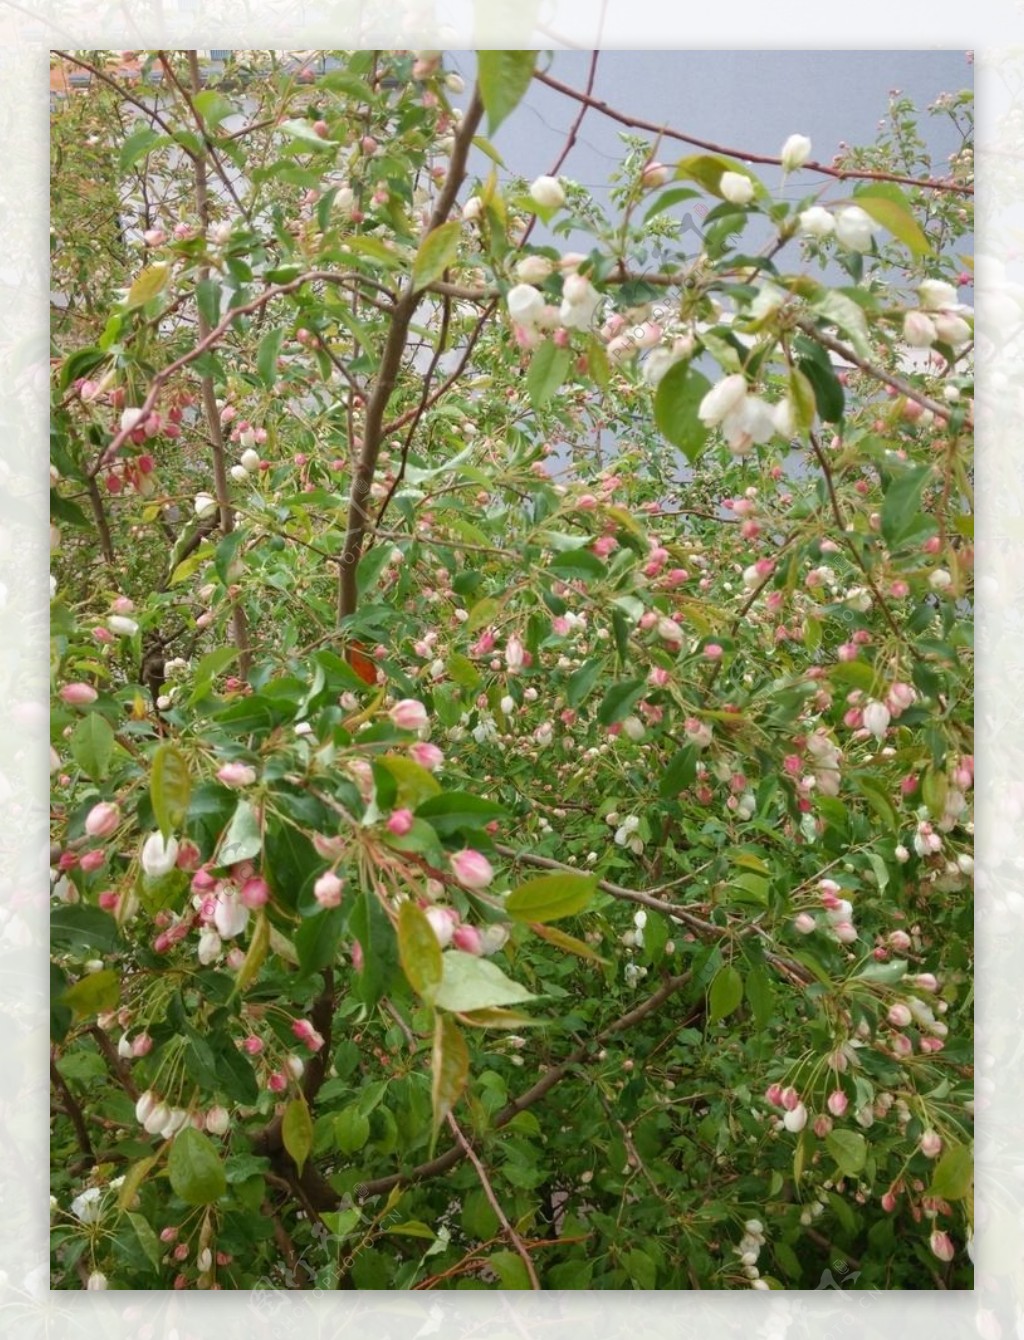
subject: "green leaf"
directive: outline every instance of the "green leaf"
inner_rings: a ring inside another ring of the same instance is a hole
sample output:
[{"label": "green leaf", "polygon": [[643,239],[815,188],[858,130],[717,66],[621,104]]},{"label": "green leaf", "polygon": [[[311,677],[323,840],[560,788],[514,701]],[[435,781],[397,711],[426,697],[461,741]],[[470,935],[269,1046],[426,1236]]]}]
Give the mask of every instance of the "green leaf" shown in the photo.
[{"label": "green leaf", "polygon": [[428,233],[418,248],[412,267],[412,282],[415,290],[423,289],[443,274],[456,260],[462,225],[453,220],[439,226]]},{"label": "green leaf", "polygon": [[269,330],[261,339],[256,356],[256,370],[264,386],[268,389],[272,389],[276,382],[278,374],[278,360],[285,335],[284,328]]},{"label": "green leaf", "polygon": [[603,667],[603,662],[601,658],[593,658],[583,663],[570,677],[566,687],[566,700],[570,708],[578,708],[591,693],[599,678]]},{"label": "green leaf", "polygon": [[309,121],[295,118],[282,123],[278,128],[291,138],[311,148],[322,152],[338,148],[338,142],[319,136]]},{"label": "green leaf", "polygon": [[863,309],[852,299],[845,294],[830,290],[811,303],[811,309],[837,326],[848,338],[855,351],[863,358],[869,359],[873,356],[869,339],[867,322]]},{"label": "green leaf", "polygon": [[72,1010],[77,1017],[82,1019],[113,1010],[117,1005],[120,998],[121,981],[119,973],[113,969],[106,969],[85,975],[61,994],[60,1002]]},{"label": "green leaf", "polygon": [[113,952],[121,948],[118,926],[112,915],[97,908],[81,904],[66,904],[53,908],[50,919],[50,939],[53,946],[62,945],[75,949],[94,949],[103,952]]},{"label": "green leaf", "polygon": [[357,1152],[365,1146],[370,1134],[370,1123],[368,1115],[363,1113],[354,1102],[338,1113],[333,1122],[333,1136],[335,1145],[341,1153],[349,1155]]},{"label": "green leaf", "polygon": [[881,512],[881,528],[883,537],[891,545],[896,544],[909,531],[920,506],[922,493],[928,481],[935,478],[931,465],[922,465],[917,467],[908,468],[886,482]]},{"label": "green leaf", "polygon": [[156,1234],[148,1222],[140,1213],[129,1213],[128,1217],[137,1238],[145,1254],[156,1272],[160,1272],[163,1250]]},{"label": "green leaf", "polygon": [[969,1194],[973,1184],[973,1154],[970,1146],[955,1144],[949,1146],[943,1153],[935,1168],[931,1184],[927,1195],[951,1201],[965,1198]]},{"label": "green leaf", "polygon": [[140,1186],[157,1160],[156,1155],[141,1159],[130,1166],[118,1191],[117,1208],[123,1211],[128,1209],[133,1203]]},{"label": "green leaf", "polygon": [[795,425],[800,436],[806,438],[813,425],[816,407],[816,400],[812,383],[809,379],[797,366],[790,370],[789,381],[789,395],[794,408]]},{"label": "green leaf", "polygon": [[442,982],[435,995],[435,1003],[440,1009],[459,1012],[523,1003],[538,998],[524,987],[508,978],[497,965],[490,960],[456,950],[448,950],[442,956],[443,971]]},{"label": "green leaf", "polygon": [[215,128],[224,120],[235,114],[236,109],[221,93],[212,89],[208,89],[195,94],[193,98],[193,104],[208,127]]},{"label": "green leaf", "polygon": [[519,103],[530,85],[537,53],[533,51],[516,50],[510,51],[492,51],[480,50],[477,54],[480,96],[488,118],[488,134],[492,135]]},{"label": "green leaf", "polygon": [[364,550],[358,564],[356,578],[358,592],[361,597],[366,595],[375,587],[391,557],[391,548],[387,545],[377,545]]},{"label": "green leaf", "polygon": [[503,1290],[530,1290],[532,1286],[523,1260],[515,1251],[501,1250],[492,1253],[486,1260],[498,1277],[498,1287]]},{"label": "green leaf", "polygon": [[867,1144],[864,1136],[859,1133],[843,1129],[835,1129],[827,1135],[825,1142],[826,1147],[843,1174],[851,1177],[857,1175],[864,1167],[867,1156]]},{"label": "green leaf", "polygon": [[534,351],[525,381],[533,410],[538,412],[547,404],[563,382],[568,371],[572,358],[571,349],[560,347],[548,338]]},{"label": "green leaf", "polygon": [[676,178],[694,180],[711,193],[724,199],[721,189],[721,179],[725,172],[732,172],[748,178],[754,186],[754,198],[766,196],[767,192],[758,178],[750,169],[740,162],[722,155],[702,154],[681,159],[676,165],[675,174]]},{"label": "green leaf", "polygon": [[202,657],[195,669],[194,676],[194,687],[189,699],[190,706],[199,702],[207,695],[216,677],[237,659],[239,653],[236,648],[224,646],[217,648]]},{"label": "green leaf", "polygon": [[107,774],[115,743],[114,731],[108,722],[99,712],[93,711],[84,716],[74,729],[70,741],[70,750],[73,758],[84,773],[93,781],[102,781]]},{"label": "green leaf", "polygon": [[659,213],[668,208],[687,199],[698,198],[700,193],[688,187],[681,187],[667,190],[657,196],[644,215],[643,221],[644,225]]},{"label": "green leaf", "polygon": [[774,1007],[774,995],[768,974],[762,964],[756,964],[747,974],[745,985],[746,998],[750,1006],[755,1026],[759,1030],[763,1031],[772,1020]]},{"label": "green leaf", "polygon": [[892,832],[899,832],[899,818],[884,786],[875,778],[863,775],[853,774],[850,778],[854,786],[867,801],[872,810],[878,815]]},{"label": "green leaf", "polygon": [[364,890],[362,896],[356,900],[349,919],[349,930],[361,946],[363,954],[363,966],[361,971],[354,975],[353,982],[357,996],[368,1007],[374,1006],[386,990],[397,961],[397,944],[393,928],[376,895],[370,890]]},{"label": "green leaf", "polygon": [[597,875],[569,874],[565,873],[539,877],[525,883],[509,894],[504,910],[514,920],[526,923],[545,923],[578,914],[589,904],[597,888]]},{"label": "green leaf", "polygon": [[409,898],[400,905],[398,920],[398,948],[401,965],[407,979],[415,992],[428,1003],[432,1003],[442,980],[443,973],[442,954],[438,938],[424,912]]},{"label": "green leaf", "polygon": [[468,633],[474,632],[492,622],[501,610],[501,601],[493,597],[485,597],[476,603],[469,611],[469,616],[464,626]]},{"label": "green leaf", "polygon": [[163,263],[157,263],[142,270],[132,283],[127,296],[126,303],[129,310],[143,306],[161,293],[167,285],[170,278],[170,267]]},{"label": "green leaf", "polygon": [[229,865],[251,858],[259,854],[263,846],[259,821],[256,811],[248,800],[240,799],[230,823],[222,839],[218,853],[218,864]]},{"label": "green leaf", "polygon": [[711,384],[703,374],[692,368],[689,362],[683,361],[672,365],[659,382],[654,401],[654,417],[658,428],[667,441],[682,450],[692,465],[699,459],[709,437],[709,430],[699,419],[697,413],[701,401],[711,388]]},{"label": "green leaf", "polygon": [[412,760],[396,754],[388,754],[379,759],[379,764],[395,778],[397,784],[396,807],[416,810],[423,802],[441,793],[441,787],[434,776],[426,769]]},{"label": "green leaf", "polygon": [[191,1206],[211,1204],[226,1192],[226,1177],[224,1167],[216,1148],[208,1136],[188,1124],[174,1138],[168,1161],[168,1173],[171,1186],[177,1196]]},{"label": "green leaf", "polygon": [[596,555],[585,549],[576,549],[556,554],[548,563],[547,567],[550,572],[564,579],[599,577],[607,576],[607,567]]},{"label": "green leaf", "polygon": [[294,936],[294,945],[303,973],[308,974],[320,971],[334,961],[344,922],[343,908],[338,907],[325,909],[303,920]]},{"label": "green leaf", "polygon": [[284,1147],[295,1163],[301,1176],[305,1163],[313,1146],[313,1121],[304,1095],[298,1094],[287,1105],[284,1111],[281,1130]]},{"label": "green leaf", "polygon": [[456,1022],[449,1015],[440,1013],[435,1016],[431,1074],[431,1090],[433,1117],[433,1141],[446,1116],[453,1109],[465,1087],[469,1071],[469,1056],[464,1037]]},{"label": "green leaf", "polygon": [[905,977],[908,967],[907,961],[895,959],[887,962],[880,962],[870,959],[855,976],[853,980],[867,981],[890,986],[898,985]]},{"label": "green leaf", "polygon": [[164,840],[181,828],[185,818],[191,793],[191,780],[187,760],[182,752],[169,743],[163,743],[155,751],[151,765],[150,790],[153,812]]},{"label": "green leaf", "polygon": [[632,679],[612,685],[607,691],[598,710],[597,719],[601,725],[607,726],[619,721],[628,715],[630,711],[646,690],[646,681],[642,679]]},{"label": "green leaf", "polygon": [[913,214],[911,206],[905,195],[895,183],[878,183],[857,188],[854,193],[855,202],[876,222],[883,226],[916,255],[925,256],[932,254],[932,247]]},{"label": "green leaf", "polygon": [[428,821],[440,836],[445,837],[461,831],[478,831],[494,820],[508,819],[508,811],[501,805],[462,791],[449,791],[431,797],[418,806],[416,816]]},{"label": "green leaf", "polygon": [[123,173],[127,171],[141,158],[147,155],[151,148],[161,137],[158,133],[148,126],[144,126],[128,137],[121,146],[118,162],[119,171]]},{"label": "green leaf", "polygon": [[257,915],[245,957],[238,971],[235,984],[235,991],[242,994],[255,981],[266,958],[270,943],[270,927],[266,915],[261,911]]},{"label": "green leaf", "polygon": [[845,409],[845,391],[836,374],[832,368],[810,358],[798,360],[797,366],[812,388],[818,413],[824,422],[837,423],[842,420]]},{"label": "green leaf", "polygon": [[743,998],[743,980],[738,970],[731,965],[725,965],[714,975],[709,990],[709,1022],[716,1022],[726,1017],[738,1008]]},{"label": "green leaf", "polygon": [[622,1264],[634,1287],[645,1290],[653,1290],[656,1286],[656,1279],[657,1273],[655,1264],[648,1253],[638,1248],[632,1248],[622,1256]]},{"label": "green leaf", "polygon": [[661,778],[659,785],[659,795],[663,800],[675,797],[693,783],[696,778],[696,772],[699,750],[693,745],[689,745],[678,751],[669,762]]}]

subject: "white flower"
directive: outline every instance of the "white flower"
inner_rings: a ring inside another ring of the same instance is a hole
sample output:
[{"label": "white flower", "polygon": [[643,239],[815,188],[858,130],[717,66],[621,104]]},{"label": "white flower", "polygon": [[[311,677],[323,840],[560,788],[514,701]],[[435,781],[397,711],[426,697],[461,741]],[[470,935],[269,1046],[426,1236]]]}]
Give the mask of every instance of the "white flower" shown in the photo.
[{"label": "white flower", "polygon": [[695,344],[692,336],[679,336],[670,347],[661,346],[652,350],[643,364],[643,376],[648,385],[656,386],[673,365],[678,362],[690,358],[694,352]]},{"label": "white flower", "polygon": [[245,465],[237,464],[230,468],[230,475],[236,482],[243,483],[249,478],[249,473],[244,466]]},{"label": "white flower", "polygon": [[200,933],[197,953],[200,964],[207,966],[216,960],[221,951],[222,943],[220,936],[215,928],[210,926],[204,926]]},{"label": "white flower", "polygon": [[507,295],[507,304],[510,317],[515,324],[528,326],[536,323],[542,314],[546,305],[544,297],[539,290],[526,283],[514,286]]},{"label": "white flower", "polygon": [[601,301],[601,296],[586,277],[578,274],[572,274],[566,278],[563,288],[563,300],[559,309],[559,317],[563,325],[571,329],[586,329],[592,325],[596,311]]},{"label": "white flower", "polygon": [[261,460],[259,453],[249,446],[243,453],[240,459],[241,465],[248,471],[257,471]]},{"label": "white flower", "polygon": [[934,317],[934,324],[939,339],[954,346],[962,345],[968,342],[972,336],[971,326],[960,316],[950,312],[941,312]]},{"label": "white flower", "polygon": [[102,1213],[100,1202],[104,1193],[100,1187],[88,1187],[73,1200],[70,1207],[71,1211],[79,1221],[85,1224],[92,1224],[98,1222]]},{"label": "white flower", "polygon": [[241,933],[246,927],[249,917],[249,909],[239,898],[238,890],[229,884],[218,892],[214,914],[214,922],[218,933],[224,939],[230,939]]},{"label": "white flower", "polygon": [[464,220],[469,221],[475,220],[480,217],[483,211],[483,202],[481,198],[474,195],[468,199],[462,208],[462,216]]},{"label": "white flower", "polygon": [[813,206],[801,212],[799,216],[799,222],[801,231],[804,235],[819,238],[823,238],[831,234],[835,229],[835,221],[831,213],[822,206]]},{"label": "white flower", "polygon": [[151,878],[159,878],[174,869],[178,855],[179,845],[176,838],[170,837],[166,843],[158,830],[149,836],[143,846],[140,859],[145,874]]},{"label": "white flower", "polygon": [[891,715],[889,710],[884,703],[872,700],[863,708],[863,722],[866,729],[878,739],[882,738],[890,723]]},{"label": "white flower", "polygon": [[530,196],[540,207],[553,209],[558,208],[565,203],[565,193],[558,179],[551,176],[541,175],[533,182],[530,188]]},{"label": "white flower", "polygon": [[132,637],[138,632],[139,626],[135,620],[122,615],[113,615],[108,617],[107,623],[110,630],[119,635]]},{"label": "white flower", "polygon": [[143,419],[143,412],[141,408],[125,408],[122,412],[120,423],[121,431],[130,431],[137,427]]},{"label": "white flower", "polygon": [[807,136],[797,133],[789,136],[783,146],[780,155],[784,171],[788,173],[797,170],[806,162],[810,155],[812,146],[811,141]]},{"label": "white flower", "polygon": [[742,403],[747,391],[747,384],[744,376],[738,373],[729,375],[715,385],[703,398],[698,409],[698,418],[708,426],[714,426],[720,423]]},{"label": "white flower", "polygon": [[783,1121],[784,1128],[791,1133],[797,1133],[803,1130],[806,1125],[808,1116],[807,1110],[804,1103],[800,1102],[791,1110],[786,1111]]},{"label": "white flower", "polygon": [[211,514],[216,510],[218,505],[216,499],[212,496],[206,493],[200,493],[195,496],[194,503],[194,510],[197,517],[204,517]]},{"label": "white flower", "polygon": [[772,406],[771,412],[773,424],[776,434],[786,438],[792,437],[795,431],[795,410],[791,397],[787,396]]},{"label": "white flower", "polygon": [[955,286],[945,281],[930,279],[922,282],[918,287],[918,293],[921,307],[927,311],[939,311],[958,308],[958,298]]},{"label": "white flower", "polygon": [[86,1285],[86,1289],[92,1291],[108,1290],[108,1283],[107,1278],[102,1272],[96,1271],[92,1271],[88,1277]]},{"label": "white flower", "polygon": [[726,170],[722,175],[719,185],[719,189],[723,197],[730,202],[737,205],[746,205],[753,199],[755,192],[754,185],[750,178],[742,174]]},{"label": "white flower", "polygon": [[852,251],[865,252],[870,249],[874,232],[877,230],[877,226],[868,213],[859,206],[853,205],[841,210],[836,219],[836,234],[840,243]]},{"label": "white flower", "polygon": [[518,262],[515,269],[516,277],[524,284],[532,285],[543,282],[554,271],[554,263],[550,258],[540,255],[528,255]]},{"label": "white flower", "polygon": [[726,416],[721,426],[731,453],[738,456],[748,455],[752,445],[766,442],[777,432],[773,415],[773,407],[756,395],[746,395],[736,408]]},{"label": "white flower", "polygon": [[937,336],[936,326],[932,318],[923,310],[910,310],[905,315],[903,325],[903,337],[906,343],[912,347],[925,348],[930,347],[934,342]]}]

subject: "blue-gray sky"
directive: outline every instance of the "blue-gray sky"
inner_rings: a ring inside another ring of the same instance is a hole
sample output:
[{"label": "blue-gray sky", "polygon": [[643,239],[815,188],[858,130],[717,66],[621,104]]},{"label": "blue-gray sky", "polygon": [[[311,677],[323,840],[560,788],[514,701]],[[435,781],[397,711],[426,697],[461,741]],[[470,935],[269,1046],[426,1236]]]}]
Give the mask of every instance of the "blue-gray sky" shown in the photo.
[{"label": "blue-gray sky", "polygon": [[[786,136],[795,131],[811,136],[815,159],[828,163],[843,140],[852,145],[873,143],[892,88],[903,90],[922,111],[940,92],[956,92],[973,84],[973,70],[963,51],[605,51],[599,55],[594,96],[625,112],[719,144],[756,153],[777,154]],[[556,160],[578,108],[578,103],[534,80],[523,102],[492,137],[510,169],[530,179],[548,170]],[[561,174],[587,185],[602,202],[608,175],[622,156],[621,126],[590,108]],[[583,51],[558,51],[541,57],[555,77],[579,90],[585,87],[591,53]],[[949,153],[959,147],[946,118],[921,117],[922,133],[933,154],[937,173],[945,170]],[[457,51],[446,58],[470,82],[475,74],[475,55]],[[800,196],[823,179],[802,174],[787,185],[786,194]],[[661,157],[673,161],[689,151],[679,143],[665,142]],[[482,178],[491,169],[490,161],[478,154],[471,165]],[[759,171],[770,190],[778,185],[778,173],[769,168]]]}]

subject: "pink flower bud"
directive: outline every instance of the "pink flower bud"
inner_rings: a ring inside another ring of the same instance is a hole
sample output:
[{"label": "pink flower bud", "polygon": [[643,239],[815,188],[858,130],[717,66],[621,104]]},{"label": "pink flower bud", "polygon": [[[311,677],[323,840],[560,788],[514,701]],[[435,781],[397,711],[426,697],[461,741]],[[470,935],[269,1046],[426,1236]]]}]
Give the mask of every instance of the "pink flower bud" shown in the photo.
[{"label": "pink flower bud", "polygon": [[243,883],[239,895],[243,904],[250,909],[256,909],[264,906],[270,898],[270,890],[266,880],[259,876],[252,876]]},{"label": "pink flower bud", "polygon": [[81,869],[88,873],[94,872],[102,867],[106,859],[106,855],[103,850],[97,849],[85,853],[81,856],[79,864]]},{"label": "pink flower bud", "polygon": [[60,698],[69,705],[80,706],[88,705],[96,701],[98,693],[92,686],[82,682],[73,682],[62,687],[59,693]]},{"label": "pink flower bud", "polygon": [[97,899],[98,905],[102,910],[115,913],[119,904],[119,895],[113,890],[105,890],[99,894]]},{"label": "pink flower bud", "polygon": [[955,1253],[955,1248],[952,1240],[948,1233],[936,1229],[930,1236],[929,1243],[932,1253],[940,1260],[947,1263],[953,1260]]},{"label": "pink flower bud", "polygon": [[938,987],[938,982],[933,973],[921,973],[912,978],[913,983],[920,989],[932,992],[937,991]]},{"label": "pink flower bud", "polygon": [[234,788],[238,788],[254,784],[256,777],[255,769],[240,762],[236,761],[224,764],[218,771],[216,776],[224,785]]},{"label": "pink flower bud", "polygon": [[781,1097],[781,1105],[788,1111],[794,1110],[800,1103],[799,1093],[791,1086],[787,1086],[782,1090]]},{"label": "pink flower bud", "polygon": [[264,1049],[264,1044],[261,1038],[254,1034],[250,1034],[242,1041],[242,1048],[248,1055],[259,1055]]},{"label": "pink flower bud", "polygon": [[190,872],[196,870],[201,860],[201,853],[197,845],[189,840],[182,840],[179,844],[179,849],[176,864],[177,868]]},{"label": "pink flower bud", "polygon": [[770,1084],[764,1093],[765,1101],[772,1105],[777,1107],[782,1106],[782,1087],[777,1083]]},{"label": "pink flower bud", "polygon": [[830,1113],[836,1117],[842,1117],[846,1112],[848,1105],[848,1099],[845,1093],[839,1089],[831,1091],[827,1099],[827,1106]]},{"label": "pink flower bud", "polygon": [[444,762],[444,756],[441,750],[435,745],[428,742],[420,742],[410,746],[409,753],[413,760],[422,767],[430,771],[436,770]]},{"label": "pink flower bud", "polygon": [[85,820],[85,831],[90,837],[99,838],[109,837],[116,831],[121,819],[121,813],[117,805],[109,802],[100,802],[91,809]]},{"label": "pink flower bud", "polygon": [[179,1230],[178,1226],[170,1225],[161,1230],[159,1236],[160,1240],[166,1244],[170,1244],[176,1240]]},{"label": "pink flower bud", "polygon": [[898,1002],[891,1006],[887,1013],[887,1018],[889,1023],[898,1028],[902,1028],[906,1027],[911,1023],[912,1017],[911,1011],[905,1004]]},{"label": "pink flower bud", "polygon": [[420,730],[428,724],[428,713],[423,704],[416,700],[410,699],[404,699],[395,704],[391,709],[389,715],[392,722],[397,728],[405,730]]},{"label": "pink flower bud", "polygon": [[464,887],[475,890],[485,889],[493,880],[494,872],[490,862],[478,851],[467,848],[452,855],[450,859],[452,869],[456,878]]},{"label": "pink flower bud", "polygon": [[484,942],[480,932],[476,927],[463,924],[455,928],[452,937],[452,943],[456,949],[475,955],[482,955],[484,951]]},{"label": "pink flower bud", "polygon": [[403,808],[393,812],[388,821],[387,827],[390,832],[397,836],[404,836],[410,832],[414,822],[414,817],[411,810]]},{"label": "pink flower bud", "polygon": [[922,1135],[920,1141],[921,1152],[927,1157],[933,1159],[938,1157],[941,1152],[943,1145],[941,1137],[933,1129],[926,1129]]},{"label": "pink flower bud", "polygon": [[314,896],[316,900],[322,907],[329,908],[336,907],[340,905],[344,885],[342,880],[331,870],[318,877],[314,885]]},{"label": "pink flower bud", "polygon": [[140,1058],[149,1054],[153,1047],[153,1041],[149,1034],[144,1032],[136,1035],[131,1044],[131,1053],[134,1058]]},{"label": "pink flower bud", "polygon": [[832,1120],[828,1115],[820,1114],[815,1119],[813,1125],[814,1134],[820,1139],[824,1139],[833,1130],[833,1124]]},{"label": "pink flower bud", "polygon": [[273,1093],[277,1093],[284,1092],[288,1086],[288,1076],[280,1071],[275,1071],[267,1077],[266,1085],[268,1090]]},{"label": "pink flower bud", "polygon": [[723,649],[719,644],[713,643],[709,643],[704,646],[702,654],[706,658],[710,660],[720,660],[724,654]]},{"label": "pink flower bud", "polygon": [[292,1034],[312,1051],[317,1052],[324,1046],[324,1038],[313,1026],[310,1022],[304,1019],[298,1019],[292,1022]]}]

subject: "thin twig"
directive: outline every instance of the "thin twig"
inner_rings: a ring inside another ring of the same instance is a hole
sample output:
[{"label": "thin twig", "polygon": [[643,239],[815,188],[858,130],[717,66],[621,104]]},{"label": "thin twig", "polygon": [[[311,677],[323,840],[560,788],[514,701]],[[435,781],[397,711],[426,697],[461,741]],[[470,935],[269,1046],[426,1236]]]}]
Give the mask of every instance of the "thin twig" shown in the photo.
[{"label": "thin twig", "polygon": [[95,1164],[96,1160],[82,1110],[67,1084],[56,1063],[56,1055],[51,1051],[50,1066],[50,1079],[61,1100],[62,1109],[72,1123],[78,1145],[89,1165]]},{"label": "thin twig", "polygon": [[447,1122],[462,1150],[476,1172],[487,1199],[495,1213],[513,1247],[523,1261],[532,1290],[540,1290],[541,1286],[531,1259],[519,1235],[508,1219],[496,1195],[483,1165],[473,1149],[453,1115],[449,1112],[447,1116]]}]

